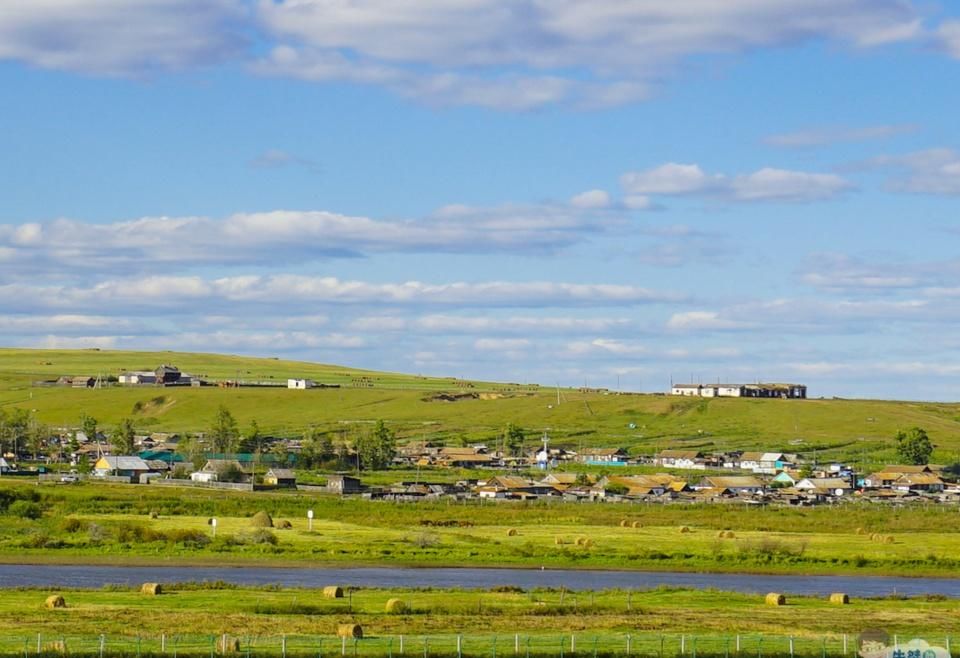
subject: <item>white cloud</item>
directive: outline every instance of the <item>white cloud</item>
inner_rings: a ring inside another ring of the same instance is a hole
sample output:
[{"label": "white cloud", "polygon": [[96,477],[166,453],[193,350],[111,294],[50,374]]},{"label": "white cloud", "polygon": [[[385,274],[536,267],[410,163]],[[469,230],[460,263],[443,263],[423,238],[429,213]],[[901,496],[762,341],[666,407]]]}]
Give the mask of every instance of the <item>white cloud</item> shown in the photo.
[{"label": "white cloud", "polygon": [[272,169],[295,166],[314,171],[320,171],[318,163],[308,158],[301,157],[280,149],[268,149],[258,155],[250,161],[250,165],[255,168],[266,169]]},{"label": "white cloud", "polygon": [[688,311],[690,312],[674,313],[667,322],[667,328],[673,330],[689,331],[720,330],[740,330],[750,328],[751,324],[722,317],[719,312],[707,311]]},{"label": "white cloud", "polygon": [[721,174],[708,174],[699,165],[668,163],[648,170],[624,173],[621,177],[621,183],[628,194],[687,196],[701,196],[731,202],[777,201],[786,202],[803,202],[828,199],[850,189],[852,185],[840,177],[832,174],[812,173],[786,170],[766,167],[748,174],[743,174],[732,177]]},{"label": "white cloud", "polygon": [[648,0],[626,3],[619,0],[599,0],[585,4],[576,0],[471,0],[455,3],[427,0],[415,3],[367,0],[345,3],[326,0],[260,0],[259,19],[280,43],[256,66],[260,72],[316,80],[341,80],[381,86],[431,103],[468,104],[509,109],[528,109],[558,103],[601,106],[640,100],[649,94],[649,85],[693,55],[730,54],[765,47],[776,47],[826,39],[860,48],[916,38],[922,28],[913,7],[901,0],[789,0],[769,4],[744,0],[694,0],[674,5]]},{"label": "white cloud", "polygon": [[530,340],[524,339],[480,338],[474,342],[474,348],[483,351],[508,352],[513,352],[525,349],[530,346]]},{"label": "white cloud", "polygon": [[11,312],[46,310],[62,311],[87,308],[110,309],[112,314],[131,309],[158,308],[216,311],[212,306],[241,304],[278,306],[293,304],[364,304],[435,305],[471,307],[526,307],[530,308],[626,306],[657,303],[673,303],[685,300],[684,295],[629,285],[496,281],[471,283],[461,282],[434,284],[415,281],[396,283],[374,283],[317,276],[278,274],[266,276],[239,276],[208,279],[197,276],[160,276],[103,280],[90,286],[19,284],[0,285],[0,302]]},{"label": "white cloud", "polygon": [[810,263],[805,266],[801,279],[805,284],[826,290],[868,291],[872,292],[888,290],[910,289],[929,284],[930,280],[918,267],[913,267],[894,262],[871,264],[840,254],[822,254],[812,258]]},{"label": "white cloud", "polygon": [[960,195],[960,153],[950,148],[933,148],[901,155],[877,157],[867,162],[867,166],[879,168],[893,168],[901,173],[889,178],[888,185],[894,191],[951,196]]},{"label": "white cloud", "polygon": [[960,59],[960,20],[950,20],[942,22],[937,31],[937,38],[942,48],[952,57],[956,59]]},{"label": "white cloud", "polygon": [[597,189],[584,192],[573,197],[570,201],[571,205],[578,208],[605,208],[609,206],[611,202],[609,193],[603,190]]},{"label": "white cloud", "polygon": [[0,5],[0,60],[17,60],[37,67],[113,76],[139,75],[153,71],[190,68],[218,62],[237,56],[246,46],[242,24],[248,20],[243,4],[238,0],[206,0],[199,2],[188,0],[30,0],[26,2],[5,2]]},{"label": "white cloud", "polygon": [[152,269],[157,265],[216,265],[300,262],[378,252],[550,252],[587,240],[589,236],[617,230],[625,224],[620,212],[599,207],[599,195],[591,194],[577,206],[564,204],[508,205],[486,208],[450,205],[418,220],[382,220],[323,211],[277,211],[233,214],[221,220],[204,217],[149,217],[103,224],[62,219],[43,224],[0,225],[0,263],[27,269],[48,269],[53,262],[66,268],[82,266],[83,270]]},{"label": "white cloud", "polygon": [[856,142],[878,140],[903,134],[917,132],[918,126],[910,124],[890,124],[858,127],[840,126],[814,128],[788,133],[784,133],[767,136],[763,141],[767,144],[774,146],[788,148],[798,148],[822,146],[839,143]]}]

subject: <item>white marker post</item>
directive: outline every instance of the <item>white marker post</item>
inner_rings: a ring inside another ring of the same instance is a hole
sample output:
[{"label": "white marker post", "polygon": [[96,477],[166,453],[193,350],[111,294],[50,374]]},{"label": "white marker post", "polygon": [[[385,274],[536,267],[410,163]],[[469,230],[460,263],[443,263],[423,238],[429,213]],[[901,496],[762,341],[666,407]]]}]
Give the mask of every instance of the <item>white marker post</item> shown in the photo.
[{"label": "white marker post", "polygon": [[312,532],[312,525],[314,514],[313,510],[309,509],[307,512],[308,524],[308,530]]},{"label": "white marker post", "polygon": [[217,522],[217,518],[212,518],[211,521],[212,531],[213,537],[216,537]]}]

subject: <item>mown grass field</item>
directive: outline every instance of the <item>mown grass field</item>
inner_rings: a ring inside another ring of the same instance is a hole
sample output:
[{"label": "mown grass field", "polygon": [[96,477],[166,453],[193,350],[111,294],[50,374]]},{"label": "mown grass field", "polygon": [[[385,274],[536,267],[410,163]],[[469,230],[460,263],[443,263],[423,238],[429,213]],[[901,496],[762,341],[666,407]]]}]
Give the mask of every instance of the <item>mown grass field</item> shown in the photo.
[{"label": "mown grass field", "polygon": [[[737,633],[804,638],[855,634],[867,628],[879,628],[908,637],[922,633],[940,638],[960,623],[960,601],[936,597],[851,599],[850,605],[833,605],[824,597],[789,597],[786,607],[765,606],[763,595],[664,587],[640,591],[611,590],[593,593],[538,589],[510,591],[423,589],[356,589],[339,599],[327,599],[316,589],[266,587],[248,588],[215,584],[168,585],[160,596],[148,596],[131,587],[112,586],[99,590],[5,589],[0,600],[0,622],[5,634],[25,634],[42,631],[47,637],[97,635],[221,634],[262,636],[334,634],[339,623],[360,623],[367,637],[408,635],[408,642],[414,646],[419,636],[500,634],[507,641],[514,635],[579,634],[586,649],[591,634],[633,633],[637,634],[684,633],[712,636]],[[63,595],[68,606],[63,609],[44,609],[45,596],[55,592]],[[404,614],[386,614],[386,601],[398,597],[408,608]]]},{"label": "mown grass field", "polygon": [[[960,529],[955,508],[938,506],[891,509],[855,505],[840,508],[764,509],[710,505],[679,506],[552,503],[391,503],[295,493],[249,493],[109,484],[37,484],[0,479],[0,496],[7,501],[0,532],[0,560],[7,562],[157,563],[312,565],[513,566],[739,572],[960,576]],[[256,529],[250,519],[260,509],[272,515],[276,528]],[[33,504],[40,518],[24,518],[21,500]],[[309,530],[305,511],[314,509],[313,529]],[[207,521],[218,518],[216,537]],[[721,530],[733,531],[734,537],[719,537]]]},{"label": "mown grass field", "polygon": [[[925,428],[936,445],[933,460],[938,463],[960,462],[960,406],[953,404],[859,400],[696,400],[657,395],[622,395],[561,390],[559,406],[555,389],[524,390],[511,385],[474,382],[469,391],[496,394],[450,402],[436,400],[437,392],[460,392],[460,384],[452,379],[360,371],[344,367],[244,357],[166,352],[152,353],[82,350],[4,350],[0,350],[0,408],[21,407],[36,411],[37,419],[54,427],[76,426],[83,412],[96,417],[105,429],[130,416],[140,431],[202,431],[209,428],[218,405],[226,405],[245,429],[255,419],[265,432],[294,437],[310,426],[345,433],[363,431],[375,420],[383,418],[402,440],[421,439],[492,441],[510,421],[529,430],[531,446],[545,430],[556,444],[568,447],[615,446],[628,448],[635,454],[650,454],[664,448],[796,450],[823,459],[843,459],[875,465],[895,460],[893,437],[897,430],[918,426]],[[308,377],[320,382],[342,384],[344,388],[301,391],[259,388],[128,388],[80,389],[31,387],[31,382],[66,375],[116,375],[126,369],[148,369],[170,362],[186,372],[214,377],[280,382],[289,377]],[[350,384],[358,377],[369,377],[374,388],[353,388]]]}]

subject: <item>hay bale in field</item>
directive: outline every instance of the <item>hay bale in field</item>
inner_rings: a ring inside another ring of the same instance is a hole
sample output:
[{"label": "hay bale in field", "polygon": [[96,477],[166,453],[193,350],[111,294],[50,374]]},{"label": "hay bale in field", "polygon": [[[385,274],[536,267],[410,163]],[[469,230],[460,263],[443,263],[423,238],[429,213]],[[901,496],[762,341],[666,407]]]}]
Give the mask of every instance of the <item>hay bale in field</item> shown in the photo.
[{"label": "hay bale in field", "polygon": [[894,537],[891,535],[886,535],[882,537],[882,543],[889,544],[891,544],[895,542]]},{"label": "hay bale in field", "polygon": [[344,594],[342,588],[338,586],[327,586],[323,588],[323,596],[326,598],[343,598]]},{"label": "hay bale in field", "polygon": [[622,527],[628,527],[630,524],[628,520],[626,519],[622,519],[619,524],[621,528]]},{"label": "hay bale in field", "polygon": [[736,537],[735,533],[731,530],[727,530],[726,532],[725,530],[725,538],[732,539]]},{"label": "hay bale in field", "polygon": [[507,536],[513,537],[518,535],[518,531],[514,528],[510,528],[507,533]]},{"label": "hay bale in field", "polygon": [[575,541],[575,545],[580,546],[584,546],[588,540],[588,538],[583,536],[579,536]]},{"label": "hay bale in field", "polygon": [[564,545],[565,543],[565,539],[559,536],[555,536],[555,544],[558,545]]},{"label": "hay bale in field", "polygon": [[217,639],[216,646],[217,651],[222,654],[227,653],[236,653],[240,651],[240,641],[238,638],[222,635]]},{"label": "hay bale in field", "polygon": [[766,605],[777,606],[781,606],[786,605],[786,596],[780,593],[775,593],[771,592],[766,595],[765,600]]},{"label": "hay bale in field", "polygon": [[832,593],[829,598],[830,604],[840,605],[844,605],[849,604],[850,600],[848,595],[844,593]]},{"label": "hay bale in field", "polygon": [[337,630],[337,636],[343,638],[350,638],[363,639],[363,634],[362,627],[358,624],[350,623],[352,624],[339,624]]},{"label": "hay bale in field", "polygon": [[392,598],[387,601],[385,608],[385,612],[391,614],[404,614],[407,610],[407,606],[403,600],[396,598]]},{"label": "hay bale in field", "polygon": [[48,609],[65,608],[66,606],[65,599],[60,595],[52,595],[48,596],[45,602],[45,607]]},{"label": "hay bale in field", "polygon": [[861,535],[867,534],[867,532],[864,528],[860,527],[857,527],[854,534]]},{"label": "hay bale in field", "polygon": [[691,531],[690,527],[685,526],[681,526],[678,531],[682,534],[690,533]]},{"label": "hay bale in field", "polygon": [[144,583],[141,587],[141,593],[147,595],[156,596],[162,594],[162,586],[158,583]]},{"label": "hay bale in field", "polygon": [[881,535],[877,533],[872,533],[870,536],[870,540],[876,542],[880,541]]},{"label": "hay bale in field", "polygon": [[293,527],[291,522],[288,520],[281,520],[276,523],[276,528],[281,529],[290,529]]},{"label": "hay bale in field", "polygon": [[643,526],[641,522],[637,521],[633,521],[632,524],[632,528],[642,528]]},{"label": "hay bale in field", "polygon": [[270,528],[274,527],[272,517],[265,511],[260,510],[251,519],[251,525],[256,528]]}]

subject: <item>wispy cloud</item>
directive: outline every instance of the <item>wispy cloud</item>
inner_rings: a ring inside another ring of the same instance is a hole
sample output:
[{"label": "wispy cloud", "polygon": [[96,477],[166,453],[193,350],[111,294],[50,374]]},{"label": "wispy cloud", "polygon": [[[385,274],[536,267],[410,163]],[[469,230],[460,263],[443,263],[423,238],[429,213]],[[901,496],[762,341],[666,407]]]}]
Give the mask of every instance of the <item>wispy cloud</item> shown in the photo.
[{"label": "wispy cloud", "polygon": [[773,146],[787,148],[802,148],[822,146],[841,143],[858,142],[880,140],[900,135],[914,133],[920,128],[912,124],[889,124],[857,127],[846,126],[819,127],[793,132],[770,135],[763,139],[764,143]]},{"label": "wispy cloud", "polygon": [[803,172],[766,167],[750,173],[731,176],[706,172],[697,164],[667,163],[650,169],[625,173],[621,178],[621,184],[628,194],[676,196],[696,196],[728,202],[808,202],[829,199],[852,189],[853,185],[848,181],[834,174]]},{"label": "wispy cloud", "polygon": [[250,165],[255,168],[262,169],[272,169],[288,167],[301,167],[316,172],[322,171],[319,163],[308,158],[301,157],[279,149],[268,149],[258,155],[250,161]]}]

